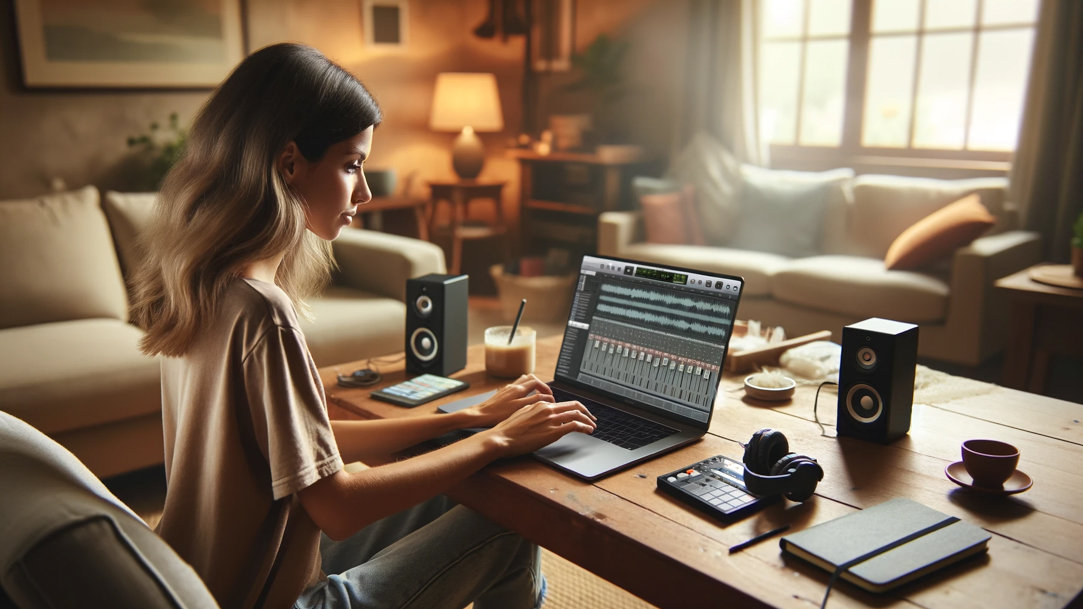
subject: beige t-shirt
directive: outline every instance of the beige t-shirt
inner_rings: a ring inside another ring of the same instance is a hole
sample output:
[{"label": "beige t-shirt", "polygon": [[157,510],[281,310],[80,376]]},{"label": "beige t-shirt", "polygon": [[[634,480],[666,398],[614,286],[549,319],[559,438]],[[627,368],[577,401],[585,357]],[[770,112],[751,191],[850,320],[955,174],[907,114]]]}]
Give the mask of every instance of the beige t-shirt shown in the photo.
[{"label": "beige t-shirt", "polygon": [[289,298],[275,285],[244,278],[230,286],[214,319],[208,322],[189,352],[182,358],[163,358],[162,373],[165,461],[168,489],[159,532],[198,573],[223,607],[282,607],[291,605],[305,588],[320,578],[319,531],[299,502],[297,492],[344,467],[328,420],[324,391]]}]

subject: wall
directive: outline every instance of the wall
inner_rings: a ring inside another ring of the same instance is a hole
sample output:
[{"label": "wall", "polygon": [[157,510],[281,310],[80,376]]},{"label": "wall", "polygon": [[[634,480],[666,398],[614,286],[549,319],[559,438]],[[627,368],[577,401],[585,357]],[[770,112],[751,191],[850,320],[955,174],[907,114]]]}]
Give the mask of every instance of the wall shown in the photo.
[{"label": "wall", "polygon": [[[413,175],[413,194],[425,195],[424,180],[452,178],[449,150],[454,134],[430,132],[427,125],[434,78],[441,71],[488,71],[496,74],[500,85],[506,132],[481,135],[490,155],[481,177],[511,180],[504,206],[514,218],[518,184],[517,166],[500,151],[521,127],[522,37],[481,40],[470,33],[487,15],[489,0],[409,0],[407,45],[402,50],[378,51],[363,46],[361,0],[248,0],[246,20],[249,50],[284,40],[312,44],[358,76],[375,94],[386,116],[376,135],[370,168],[395,167],[402,183]],[[151,121],[164,122],[174,110],[186,125],[208,96],[209,90],[27,90],[22,86],[14,27],[12,0],[0,3],[0,126],[7,158],[0,165],[0,199],[35,196],[60,186],[71,188],[92,184],[102,189],[133,190],[140,184],[137,163],[126,143],[128,136],[144,132]],[[577,0],[575,20],[576,49],[582,49],[601,32],[634,38],[629,62],[644,91],[627,110],[628,116],[654,117],[640,122],[636,140],[662,152],[668,144],[674,92],[679,79],[681,28],[684,22],[684,2],[649,0]],[[559,107],[560,87],[569,74],[540,75],[538,105],[542,112]]]}]

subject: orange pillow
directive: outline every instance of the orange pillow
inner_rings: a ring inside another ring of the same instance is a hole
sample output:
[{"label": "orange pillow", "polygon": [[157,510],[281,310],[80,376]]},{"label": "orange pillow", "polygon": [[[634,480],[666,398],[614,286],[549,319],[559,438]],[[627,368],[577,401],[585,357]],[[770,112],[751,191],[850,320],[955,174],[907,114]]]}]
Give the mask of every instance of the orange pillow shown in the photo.
[{"label": "orange pillow", "polygon": [[968,244],[985,232],[995,223],[995,219],[982,204],[978,194],[972,193],[930,214],[909,227],[892,242],[885,257],[885,266],[889,269],[911,269],[918,268],[950,254],[956,249]]},{"label": "orange pillow", "polygon": [[645,194],[640,197],[640,204],[644,214],[646,237],[647,243],[670,244],[682,244],[703,245],[705,241],[695,208],[694,195],[694,188],[689,184],[679,191],[660,193]]}]

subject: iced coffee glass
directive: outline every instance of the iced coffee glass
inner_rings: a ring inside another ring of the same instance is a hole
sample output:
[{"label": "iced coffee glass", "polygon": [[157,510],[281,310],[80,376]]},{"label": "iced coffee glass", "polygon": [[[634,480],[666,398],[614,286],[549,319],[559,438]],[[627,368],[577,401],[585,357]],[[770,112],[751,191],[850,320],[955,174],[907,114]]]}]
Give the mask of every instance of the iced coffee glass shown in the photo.
[{"label": "iced coffee glass", "polygon": [[536,333],[533,328],[519,325],[509,345],[509,336],[511,336],[512,326],[494,326],[486,329],[484,336],[485,342],[485,360],[487,373],[492,376],[502,378],[516,378],[524,374],[528,374],[534,372],[535,362]]}]

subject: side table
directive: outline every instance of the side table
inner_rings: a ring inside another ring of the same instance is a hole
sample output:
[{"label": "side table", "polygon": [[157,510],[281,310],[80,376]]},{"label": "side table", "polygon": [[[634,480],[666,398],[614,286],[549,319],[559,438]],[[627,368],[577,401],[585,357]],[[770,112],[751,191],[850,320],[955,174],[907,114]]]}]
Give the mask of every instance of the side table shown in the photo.
[{"label": "side table", "polygon": [[367,225],[371,228],[405,235],[428,241],[429,233],[427,214],[429,202],[423,199],[404,197],[375,197],[368,202],[359,206],[353,226],[364,229]]},{"label": "side table", "polygon": [[[508,229],[502,210],[502,194],[506,181],[461,180],[446,182],[429,182],[432,206],[430,213],[430,234],[437,230],[435,223],[438,209],[441,203],[445,202],[451,205],[451,221],[448,227],[451,237],[451,262],[449,273],[460,274],[462,266],[462,246],[464,240],[477,239],[498,236],[502,237],[505,256],[508,245],[506,236]],[[495,215],[495,222],[488,224],[469,223],[469,203],[476,199],[487,200],[492,203]]]},{"label": "side table", "polygon": [[1083,355],[1083,290],[1045,284],[1031,278],[1032,270],[1046,265],[1037,265],[997,280],[993,285],[1008,292],[1013,302],[1013,313],[1004,360],[1003,383],[1009,387],[1040,393],[1044,390],[1051,355]]}]

